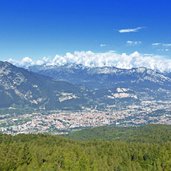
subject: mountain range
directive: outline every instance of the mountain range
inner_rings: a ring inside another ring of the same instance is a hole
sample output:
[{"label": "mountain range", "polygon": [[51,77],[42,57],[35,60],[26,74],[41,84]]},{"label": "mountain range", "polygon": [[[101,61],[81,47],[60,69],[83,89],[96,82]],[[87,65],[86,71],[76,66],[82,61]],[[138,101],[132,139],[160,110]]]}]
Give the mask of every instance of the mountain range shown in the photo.
[{"label": "mountain range", "polygon": [[171,101],[171,74],[158,72],[150,69],[144,68],[121,69],[113,67],[98,67],[90,68],[79,65],[50,66],[42,65],[31,66],[28,68],[21,68],[13,65],[7,62],[0,62],[0,100],[0,107],[2,108],[9,107],[28,107],[42,109],[80,109],[91,108],[104,109],[108,106],[115,105],[115,106],[119,105],[126,106],[130,104],[139,104],[143,101],[148,101],[152,100],[161,101]]}]

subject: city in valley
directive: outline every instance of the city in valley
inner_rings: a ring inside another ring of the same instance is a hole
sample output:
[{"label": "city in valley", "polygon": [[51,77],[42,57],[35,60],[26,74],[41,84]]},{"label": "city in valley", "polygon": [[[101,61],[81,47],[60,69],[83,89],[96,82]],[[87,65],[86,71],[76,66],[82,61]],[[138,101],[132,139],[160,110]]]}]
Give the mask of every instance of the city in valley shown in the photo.
[{"label": "city in valley", "polygon": [[171,102],[167,101],[161,102],[162,101],[155,102],[157,101],[142,101],[140,106],[136,105],[132,105],[122,108],[115,110],[116,105],[110,106],[105,110],[101,111],[94,109],[85,109],[81,111],[72,111],[60,110],[50,111],[45,113],[40,111],[30,113],[18,114],[12,113],[14,114],[5,114],[0,116],[0,132],[10,134],[29,133],[43,133],[62,134],[66,134],[71,131],[80,129],[88,127],[96,127],[105,125],[128,126],[137,126],[147,124],[171,124],[171,115],[170,117],[171,109]]}]

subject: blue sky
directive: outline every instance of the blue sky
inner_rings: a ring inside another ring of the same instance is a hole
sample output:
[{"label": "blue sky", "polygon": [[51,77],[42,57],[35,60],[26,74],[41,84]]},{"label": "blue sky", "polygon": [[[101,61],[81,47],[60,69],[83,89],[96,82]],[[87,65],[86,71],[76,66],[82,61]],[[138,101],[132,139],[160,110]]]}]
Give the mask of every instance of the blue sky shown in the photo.
[{"label": "blue sky", "polygon": [[10,58],[19,59],[28,56],[37,59],[45,56],[48,57],[53,57],[57,54],[64,54],[67,52],[82,51],[105,52],[113,50],[119,53],[131,53],[135,51],[145,54],[157,54],[171,58],[171,0],[83,0],[12,0],[0,0],[0,59],[5,60]]}]

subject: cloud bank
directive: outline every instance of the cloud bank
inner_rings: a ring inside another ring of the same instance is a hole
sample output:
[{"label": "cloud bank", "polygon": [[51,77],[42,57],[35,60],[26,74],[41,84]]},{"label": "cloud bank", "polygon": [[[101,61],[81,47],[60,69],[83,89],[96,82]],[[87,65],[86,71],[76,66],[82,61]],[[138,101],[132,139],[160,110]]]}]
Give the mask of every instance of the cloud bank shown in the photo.
[{"label": "cloud bank", "polygon": [[15,65],[23,67],[28,67],[34,65],[58,66],[69,65],[80,65],[80,64],[86,67],[103,67],[105,66],[110,67],[114,67],[126,69],[136,68],[140,67],[144,67],[156,70],[163,72],[167,71],[171,71],[171,59],[164,58],[160,56],[156,56],[151,54],[141,54],[138,52],[134,52],[130,54],[123,53],[121,54],[117,53],[113,51],[110,51],[102,53],[95,53],[91,51],[78,51],[71,53],[67,53],[64,55],[57,55],[53,58],[48,58],[44,57],[44,58],[38,60],[34,60],[30,57],[26,57],[20,60],[9,59],[8,62],[10,62],[14,64]]}]

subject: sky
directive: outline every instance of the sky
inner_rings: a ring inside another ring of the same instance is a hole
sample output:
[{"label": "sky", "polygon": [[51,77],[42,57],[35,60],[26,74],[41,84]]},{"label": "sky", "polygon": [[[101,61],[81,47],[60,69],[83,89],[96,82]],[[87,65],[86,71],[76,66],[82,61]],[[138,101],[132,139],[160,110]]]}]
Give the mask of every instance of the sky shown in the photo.
[{"label": "sky", "polygon": [[36,61],[44,58],[42,57],[53,58],[57,55],[67,56],[67,53],[83,52],[102,53],[107,54],[105,53],[113,52],[120,55],[124,53],[130,55],[136,52],[140,53],[142,57],[148,54],[153,55],[166,60],[171,59],[171,0],[81,0],[0,0],[0,60],[6,60],[11,59],[20,61],[22,59],[26,57]]}]

